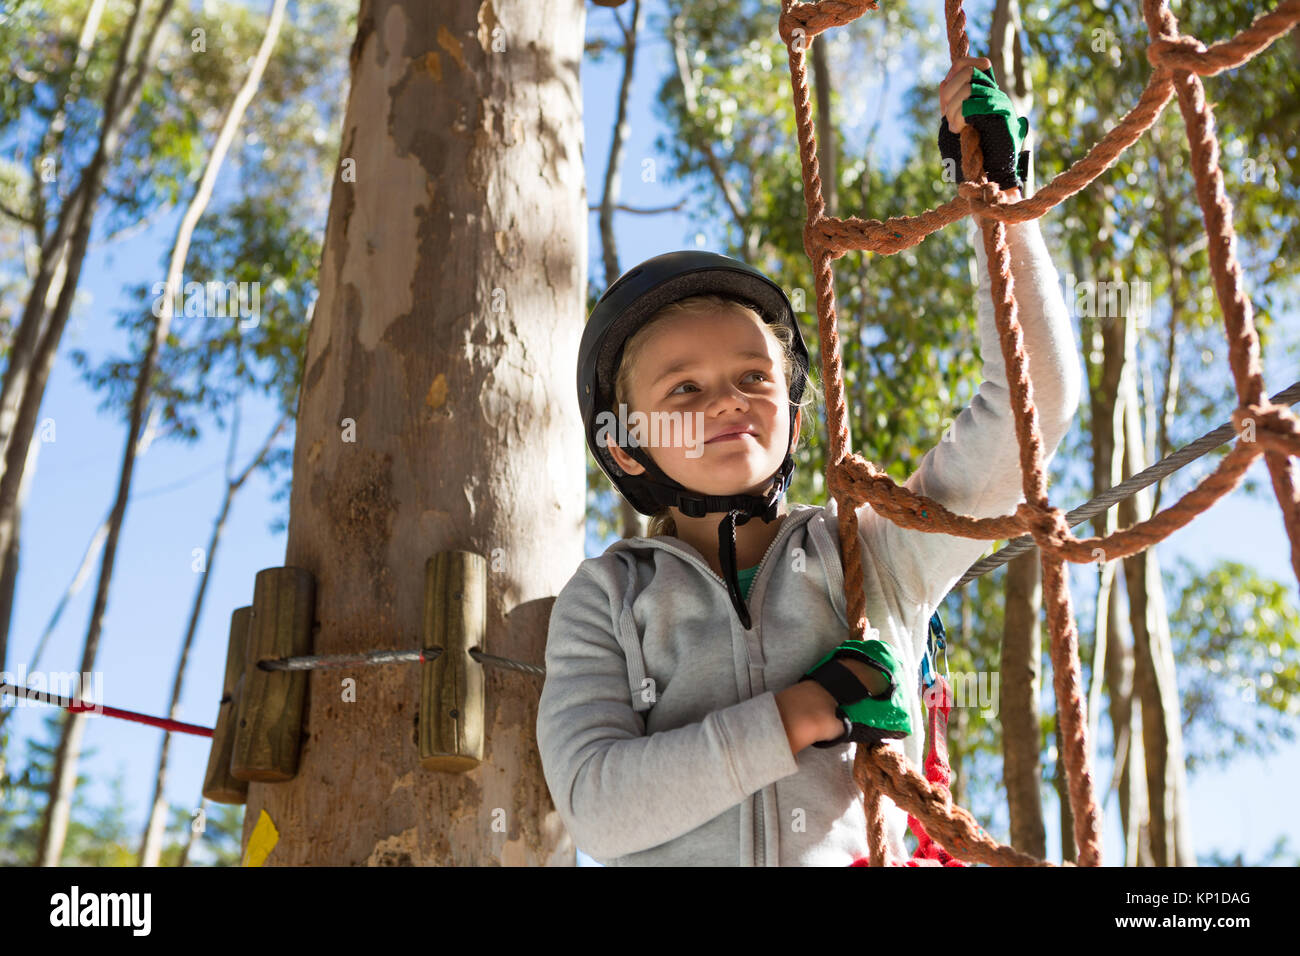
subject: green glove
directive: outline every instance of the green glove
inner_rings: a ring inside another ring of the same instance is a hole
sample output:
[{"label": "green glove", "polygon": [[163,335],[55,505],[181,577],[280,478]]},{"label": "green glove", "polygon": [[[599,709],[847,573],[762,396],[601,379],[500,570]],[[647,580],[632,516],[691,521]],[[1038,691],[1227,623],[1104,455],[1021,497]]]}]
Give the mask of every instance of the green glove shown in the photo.
[{"label": "green glove", "polygon": [[[838,701],[836,714],[845,724],[845,733],[834,740],[814,742],[813,747],[827,748],[851,741],[866,745],[908,736],[912,731],[901,679],[901,667],[888,644],[878,639],[865,641],[849,640],[837,646],[808,671],[800,680],[816,680]],[[848,668],[838,662],[838,658],[850,658],[861,661],[884,675],[890,684],[887,690],[874,696]]]},{"label": "green glove", "polygon": [[[962,116],[978,131],[986,176],[1006,190],[1023,184],[1028,177],[1028,151],[1021,150],[1029,129],[1028,119],[1017,116],[1010,99],[997,85],[992,76],[979,68],[972,68],[971,94],[962,102]],[[954,161],[958,183],[966,179],[961,168],[960,136],[951,130],[945,115],[941,122],[938,142],[942,158]]]}]

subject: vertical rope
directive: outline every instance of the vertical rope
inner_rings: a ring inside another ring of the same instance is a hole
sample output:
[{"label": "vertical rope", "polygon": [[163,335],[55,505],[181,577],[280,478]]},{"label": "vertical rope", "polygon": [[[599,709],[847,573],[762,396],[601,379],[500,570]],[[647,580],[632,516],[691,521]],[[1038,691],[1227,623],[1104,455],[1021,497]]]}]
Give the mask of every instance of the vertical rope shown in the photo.
[{"label": "vertical rope", "polygon": [[[960,133],[963,167],[970,178],[957,186],[957,197],[919,216],[872,220],[828,218],[825,214],[805,60],[807,41],[829,28],[847,24],[876,5],[875,0],[783,1],[779,29],[788,50],[807,216],[803,244],[813,266],[827,403],[828,454],[827,489],[837,503],[848,623],[854,640],[871,632],[866,615],[856,506],[868,502],[880,516],[903,527],[985,540],[1030,533],[1042,551],[1043,589],[1066,774],[1080,865],[1100,866],[1100,816],[1089,753],[1076,628],[1064,561],[1089,562],[1099,546],[1111,559],[1137,553],[1169,535],[1237,486],[1254,457],[1265,456],[1292,548],[1292,565],[1300,581],[1300,501],[1292,458],[1300,455],[1300,418],[1266,400],[1252,312],[1236,257],[1231,205],[1224,192],[1213,119],[1199,78],[1243,63],[1300,22],[1300,0],[1285,0],[1236,36],[1206,47],[1194,37],[1181,36],[1164,0],[1142,0],[1152,40],[1146,53],[1155,68],[1138,104],[1081,159],[1030,198],[1013,201],[985,176],[978,132],[968,123]],[[1231,419],[1241,438],[1216,469],[1173,505],[1135,525],[1104,537],[1074,539],[1064,514],[1048,501],[1042,438],[1015,295],[1005,223],[1034,220],[1087,185],[1153,124],[1176,91],[1187,126],[1197,190],[1207,229],[1212,272],[1230,346],[1230,362],[1240,402]],[[844,394],[831,263],[852,248],[891,254],[916,244],[937,229],[968,214],[978,219],[990,275],[995,319],[1006,369],[1025,498],[1012,515],[978,519],[952,513],[942,504],[899,485],[851,450]],[[965,810],[952,805],[944,774],[927,781],[895,749],[858,746],[852,774],[863,791],[871,866],[889,863],[882,819],[885,797],[908,810],[917,826],[955,857],[1002,865],[1051,865],[994,842]],[[970,45],[961,0],[944,0],[951,61],[969,56]]]}]

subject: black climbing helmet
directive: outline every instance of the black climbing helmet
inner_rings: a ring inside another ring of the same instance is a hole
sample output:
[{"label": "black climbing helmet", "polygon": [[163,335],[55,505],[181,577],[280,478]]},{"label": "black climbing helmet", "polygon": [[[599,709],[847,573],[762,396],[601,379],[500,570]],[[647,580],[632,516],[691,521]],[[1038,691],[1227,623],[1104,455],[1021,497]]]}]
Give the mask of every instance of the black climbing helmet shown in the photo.
[{"label": "black climbing helmet", "polygon": [[[735,527],[756,516],[768,523],[776,519],[778,501],[788,488],[793,470],[794,423],[807,378],[809,356],[790,302],[782,288],[756,269],[736,259],[707,251],[683,250],[657,255],[626,272],[601,296],[588,319],[581,339],[577,372],[577,390],[587,444],[603,472],[640,514],[652,515],[669,505],[694,518],[725,511],[728,515],[719,525],[720,559],[733,604],[745,628],[751,627],[750,617],[740,593],[735,561]],[[626,343],[647,320],[667,304],[692,296],[712,293],[739,300],[753,307],[766,323],[786,325],[792,332],[793,365],[790,376],[790,443],[781,466],[772,474],[766,495],[706,495],[693,492],[665,474],[644,449],[633,443],[627,453],[647,469],[642,475],[625,474],[599,439],[602,413],[614,413],[614,380]]]},{"label": "black climbing helmet", "polygon": [[[730,509],[711,499],[754,497],[750,496],[705,496],[691,492],[662,472],[642,447],[633,446],[625,449],[632,458],[645,466],[648,472],[635,476],[624,473],[602,442],[597,442],[601,413],[614,411],[614,380],[626,343],[647,320],[667,304],[698,294],[718,294],[748,303],[769,324],[784,324],[792,330],[794,361],[789,383],[791,446],[794,438],[794,421],[806,382],[809,358],[791,303],[781,287],[754,268],[738,260],[710,251],[682,250],[658,255],[625,272],[598,300],[583,330],[577,370],[578,395],[587,444],[603,472],[640,513],[650,515],[670,505],[693,517]],[[783,476],[782,494],[793,469],[793,459],[788,449],[787,460],[773,477]]]}]

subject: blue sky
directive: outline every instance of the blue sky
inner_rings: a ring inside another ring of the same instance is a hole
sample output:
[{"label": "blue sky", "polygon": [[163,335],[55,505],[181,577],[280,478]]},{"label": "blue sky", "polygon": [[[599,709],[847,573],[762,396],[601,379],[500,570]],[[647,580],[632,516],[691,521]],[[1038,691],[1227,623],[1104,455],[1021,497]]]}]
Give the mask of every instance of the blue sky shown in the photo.
[{"label": "blue sky", "polygon": [[[78,566],[91,534],[110,508],[125,438],[125,424],[96,410],[98,399],[80,380],[65,353],[74,346],[88,350],[93,361],[123,352],[126,338],[113,325],[129,284],[158,281],[178,217],[173,214],[127,241],[93,250],[82,278],[79,303],[67,330],[40,415],[56,424],[56,441],[43,445],[22,531],[23,551],[7,667],[25,666],[57,602]],[[109,705],[163,715],[197,579],[192,567],[193,549],[205,546],[222,494],[227,435],[210,426],[196,445],[156,442],[138,464],[132,505],[123,531],[97,665],[103,676],[103,701]],[[256,571],[283,563],[285,534],[271,535],[266,527],[282,506],[269,500],[272,487],[256,475],[237,497],[215,564],[182,701],[181,719],[209,726],[215,722],[231,610],[250,601]],[[1260,856],[1282,832],[1300,846],[1300,823],[1274,795],[1300,785],[1300,745],[1291,745],[1265,760],[1247,758],[1190,779],[1190,814],[1197,850]],[[1159,546],[1162,556],[1184,555],[1200,564],[1230,556],[1294,586],[1277,503],[1247,500],[1240,490]],[[92,779],[91,800],[106,801],[110,777],[123,773],[131,830],[138,835],[146,816],[162,732],[134,723],[92,716],[84,744],[99,751],[79,766]],[[687,194],[685,183],[640,181],[641,159],[656,156],[653,101],[667,63],[665,42],[651,35],[643,47],[630,113],[632,120],[624,170],[623,202],[647,207],[673,203]],[[616,221],[623,269],[660,252],[695,245],[720,247],[715,225],[680,214],[646,217],[623,214]],[[602,185],[619,68],[612,58],[602,65],[583,67],[588,197],[595,201]],[[79,663],[99,566],[97,561],[86,584],[65,612],[41,660],[41,669],[74,671]],[[173,742],[167,799],[197,809],[208,752],[207,739],[178,734]],[[267,403],[246,404],[238,462],[245,462],[273,423],[274,409]],[[38,732],[43,709],[20,708],[8,721],[19,741]],[[1265,358],[1266,382],[1271,393],[1291,383],[1295,372]],[[1106,807],[1106,859],[1119,860],[1119,834],[1113,803]],[[606,33],[612,22],[609,11],[589,6],[589,30]],[[593,213],[590,274],[603,284]],[[1109,743],[1104,731],[1097,780],[1110,780]],[[1085,570],[1072,565],[1076,610],[1085,591]],[[850,253],[836,268],[870,268],[868,258]],[[1049,824],[1049,856],[1060,853],[1055,828]],[[588,555],[600,553],[608,543],[588,539]],[[1043,807],[1046,821],[1058,818],[1050,796]],[[10,759],[20,762],[23,752],[11,746]],[[229,167],[221,182],[235,182]],[[1250,473],[1264,476],[1262,461]]]}]

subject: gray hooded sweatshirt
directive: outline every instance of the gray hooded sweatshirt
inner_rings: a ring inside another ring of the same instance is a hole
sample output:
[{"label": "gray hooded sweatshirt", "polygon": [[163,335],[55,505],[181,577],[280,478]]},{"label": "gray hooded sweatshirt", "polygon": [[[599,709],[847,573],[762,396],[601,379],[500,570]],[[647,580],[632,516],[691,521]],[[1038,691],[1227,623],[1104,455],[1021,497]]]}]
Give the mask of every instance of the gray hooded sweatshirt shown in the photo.
[{"label": "gray hooded sweatshirt", "polygon": [[[856,743],[792,752],[774,697],[849,636],[835,501],[823,506],[790,503],[748,593],[753,628],[744,629],[731,605],[725,582],[694,547],[673,536],[623,538],[581,564],[555,600],[550,621],[536,731],[544,775],[558,814],[578,847],[607,866],[846,866],[867,853],[863,802],[851,775]],[[919,683],[930,618],[955,581],[988,549],[990,542],[900,528],[864,504],[858,510],[867,621],[894,650],[904,671],[913,731],[901,744],[913,766],[921,770],[925,729]],[[1010,513],[1024,497],[1004,362],[995,325],[985,254],[972,218],[966,233],[975,247],[980,285],[977,306],[984,378],[978,392],[905,484],[956,512],[984,518]],[[1076,412],[1080,385],[1078,353],[1057,275],[1036,221],[1008,226],[1012,271],[1045,456],[1050,459]],[[905,859],[906,812],[885,799],[887,833],[895,858]]]}]

